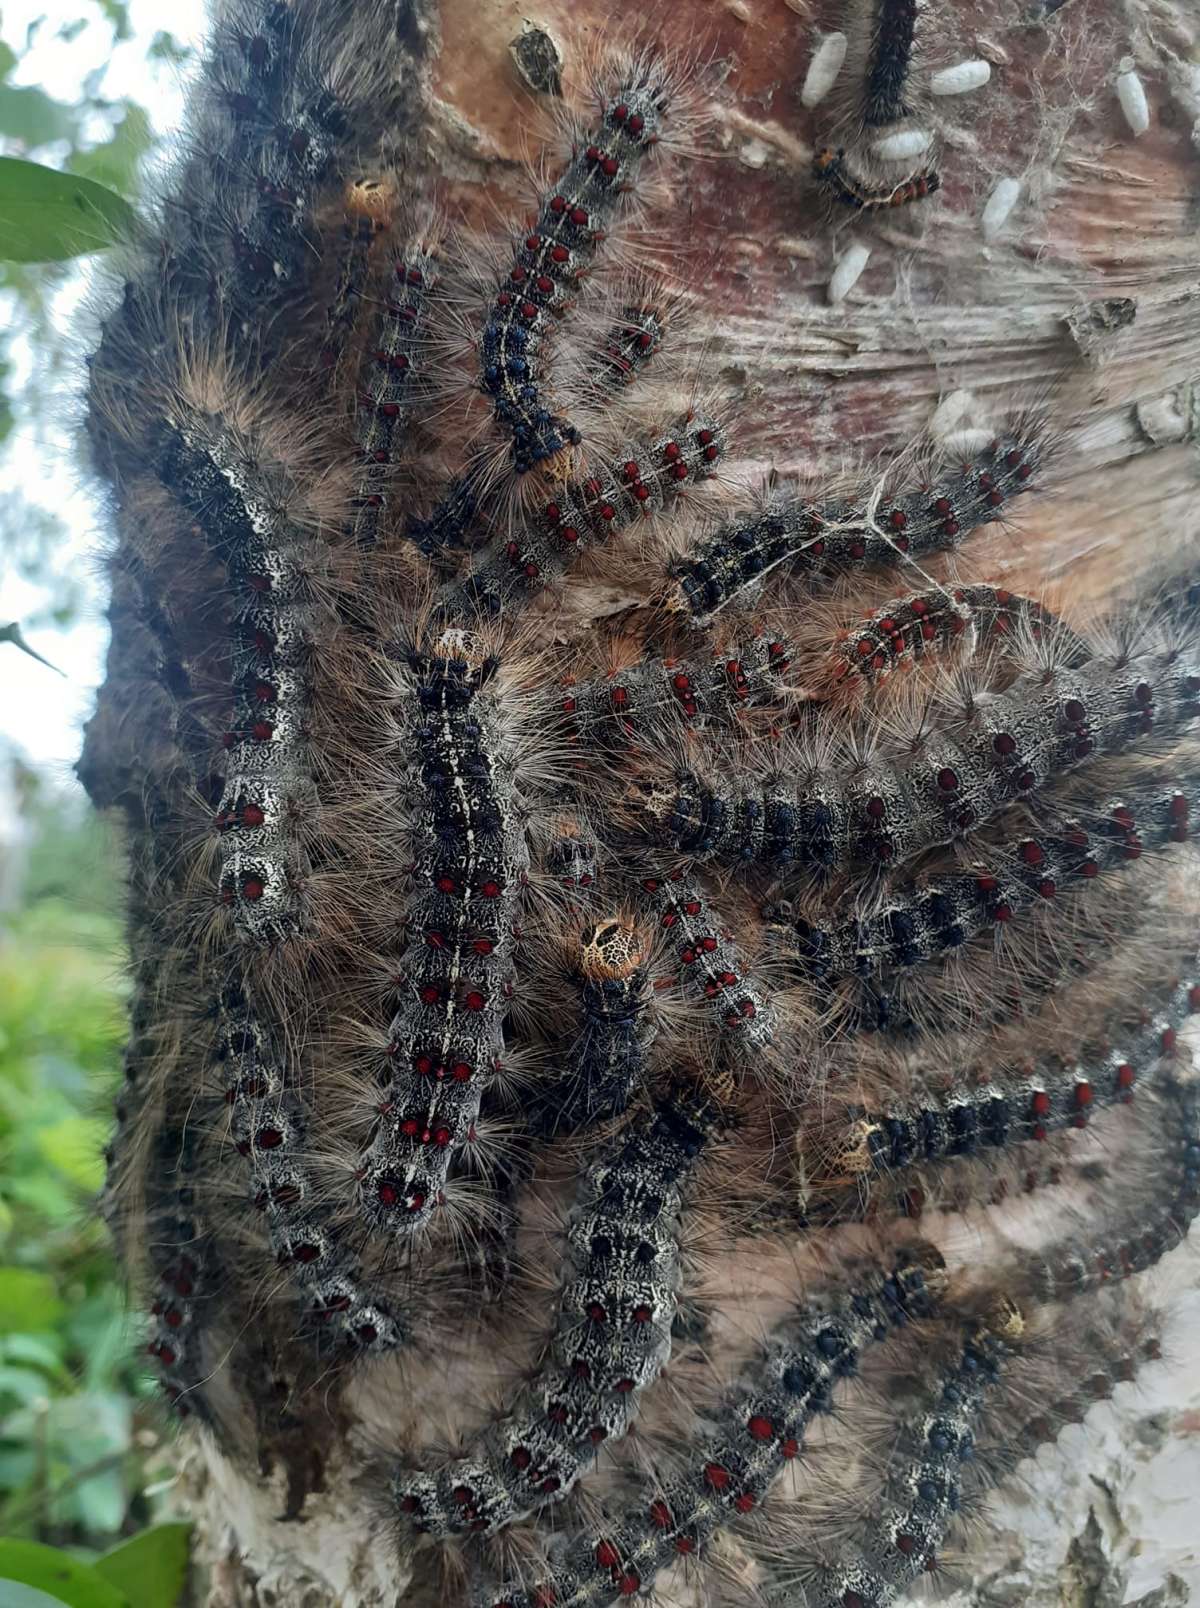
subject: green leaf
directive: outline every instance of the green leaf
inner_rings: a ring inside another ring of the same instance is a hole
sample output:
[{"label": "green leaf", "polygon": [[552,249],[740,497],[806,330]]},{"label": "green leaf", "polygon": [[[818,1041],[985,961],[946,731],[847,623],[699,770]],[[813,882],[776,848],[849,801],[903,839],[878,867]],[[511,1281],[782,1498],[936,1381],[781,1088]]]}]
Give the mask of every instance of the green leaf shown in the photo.
[{"label": "green leaf", "polygon": [[53,1279],[46,1273],[15,1267],[0,1268],[0,1334],[11,1332],[34,1332],[52,1329],[64,1312],[64,1305],[56,1292]]},{"label": "green leaf", "polygon": [[98,1191],[103,1184],[104,1166],[102,1155],[108,1132],[108,1125],[98,1119],[75,1115],[39,1129],[36,1134],[37,1148],[46,1161],[74,1184],[91,1193]]},{"label": "green leaf", "polygon": [[6,78],[8,74],[19,58],[6,43],[0,40],[0,79]]},{"label": "green leaf", "polygon": [[132,234],[136,216],[126,200],[88,179],[13,158],[0,158],[0,240],[5,241],[0,251],[9,260],[28,262],[56,261],[102,249]]},{"label": "green leaf", "polygon": [[187,1579],[191,1526],[184,1523],[165,1523],[143,1531],[105,1553],[95,1564],[96,1571],[125,1593],[131,1608],[173,1608],[181,1596]]},{"label": "green leaf", "polygon": [[0,134],[19,141],[24,148],[32,149],[60,140],[73,140],[76,130],[76,118],[73,108],[56,101],[34,86],[1,85],[0,90]]},{"label": "green leaf", "polygon": [[13,1581],[44,1591],[56,1602],[71,1608],[132,1608],[129,1597],[94,1568],[78,1561],[65,1552],[38,1543],[18,1540],[0,1540],[0,1608],[5,1608],[3,1590],[4,1582]]}]

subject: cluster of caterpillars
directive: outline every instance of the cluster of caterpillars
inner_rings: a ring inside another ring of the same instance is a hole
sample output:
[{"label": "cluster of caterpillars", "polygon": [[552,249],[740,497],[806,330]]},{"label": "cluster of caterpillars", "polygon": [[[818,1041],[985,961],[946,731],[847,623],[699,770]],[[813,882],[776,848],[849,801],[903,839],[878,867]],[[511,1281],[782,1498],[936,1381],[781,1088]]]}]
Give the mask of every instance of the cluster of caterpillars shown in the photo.
[{"label": "cluster of caterpillars", "polygon": [[[89,435],[117,511],[110,664],[81,769],[97,803],[124,813],[131,858],[132,1031],[104,1202],[131,1276],[153,1285],[149,1346],[170,1401],[239,1458],[249,1453],[232,1401],[269,1367],[290,1406],[247,1416],[267,1462],[312,1391],[327,1403],[386,1352],[403,1369],[450,1333],[498,1334],[538,1288],[528,1239],[550,1199],[557,1231],[538,1347],[450,1453],[369,1424],[404,1557],[451,1545],[486,1608],[566,1608],[639,1597],[679,1558],[695,1568],[754,1523],[852,1380],[912,1332],[926,1337],[928,1392],[891,1442],[877,1502],[830,1556],[758,1547],[747,1602],[862,1608],[902,1596],[952,1532],[974,1447],[1046,1354],[1051,1314],[1154,1263],[1181,1237],[1200,1204],[1200,1133],[1181,1027],[1200,1002],[1187,915],[1166,926],[1162,890],[1200,812],[1200,660],[1192,595],[1139,601],[1101,629],[952,568],[974,532],[1003,518],[1052,461],[1044,419],[1015,416],[969,458],[864,474],[857,484],[704,507],[738,438],[726,400],[636,403],[671,336],[680,292],[643,271],[607,292],[588,275],[638,223],[640,186],[683,147],[703,87],[653,47],[613,54],[508,263],[478,301],[471,372],[459,372],[440,337],[464,274],[437,234],[415,145],[428,33],[417,8],[244,0],[223,10],[196,94],[193,151],[91,359]],[[685,1296],[697,1223],[718,1259],[747,1239],[823,1250],[887,1188],[911,1202],[929,1169],[961,1170],[986,1201],[988,1169],[1136,1097],[1152,1172],[1120,1217],[970,1278],[909,1232],[798,1298],[701,1405],[662,1464],[621,1448],[633,1426],[688,1390]],[[890,159],[907,149],[915,0],[882,0],[847,12],[854,113]],[[1014,1022],[1032,1037],[1043,1000],[1113,999],[1134,955],[1145,1011],[1087,1009],[1077,1041],[1017,1063],[1002,1048]],[[480,439],[438,478],[428,467],[436,389],[457,386]],[[851,206],[894,204],[938,188],[932,170],[870,195],[840,149],[817,158],[817,178]],[[1117,1378],[1133,1351],[1118,1309],[1095,1324],[1098,1373]],[[620,579],[633,601],[606,627],[576,603],[596,576]],[[516,1574],[506,1532],[553,1506],[556,1522]],[[1050,1405],[1027,1424],[1026,1450],[1067,1416]],[[602,337],[565,356],[588,304]]]}]

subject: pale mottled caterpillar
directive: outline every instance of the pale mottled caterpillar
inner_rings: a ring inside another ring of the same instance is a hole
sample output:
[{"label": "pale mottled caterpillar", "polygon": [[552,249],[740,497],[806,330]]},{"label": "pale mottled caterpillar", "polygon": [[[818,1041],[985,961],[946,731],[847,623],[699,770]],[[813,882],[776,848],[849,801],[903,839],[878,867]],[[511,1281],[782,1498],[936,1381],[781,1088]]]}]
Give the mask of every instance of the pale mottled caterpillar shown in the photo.
[{"label": "pale mottled caterpillar", "polygon": [[399,1472],[393,1479],[394,1501],[416,1529],[441,1536],[462,1533],[490,1534],[548,1504],[563,1501],[601,1446],[624,1435],[637,1414],[639,1393],[658,1376],[668,1358],[679,1285],[678,1224],[686,1182],[720,1120],[715,1107],[682,1093],[659,1104],[648,1122],[589,1167],[571,1218],[556,1329],[547,1363],[524,1390],[515,1408],[488,1428],[480,1451],[432,1473]]},{"label": "pale mottled caterpillar", "polygon": [[224,1084],[223,1097],[230,1114],[230,1134],[237,1152],[248,1161],[251,1200],[267,1221],[272,1251],[296,1287],[301,1303],[301,1320],[314,1341],[332,1351],[348,1346],[357,1352],[383,1352],[410,1338],[402,1320],[382,1301],[364,1290],[345,1236],[315,1199],[316,1186],[304,1151],[308,1126],[303,1105],[296,1092],[296,1072],[286,1064],[279,1042],[272,1039],[243,987],[233,983],[224,989],[219,1002],[216,1056]]},{"label": "pale mottled caterpillar", "polygon": [[150,1265],[157,1281],[150,1308],[153,1328],[146,1349],[162,1369],[162,1387],[169,1402],[179,1415],[209,1417],[202,1386],[213,1362],[205,1346],[204,1309],[214,1298],[221,1276],[215,1245],[196,1209],[196,1139],[194,1130],[185,1125],[167,1124],[154,1137],[153,1174],[156,1182],[149,1192],[146,1206]]},{"label": "pale mottled caterpillar", "polygon": [[1044,457],[1043,434],[1034,420],[1017,421],[982,454],[956,471],[943,469],[921,490],[892,492],[885,482],[872,494],[830,503],[776,497],[758,514],[728,521],[667,565],[666,605],[700,625],[782,565],[809,585],[846,572],[897,567],[958,546],[974,530],[999,518],[1009,498],[1024,490]]},{"label": "pale mottled caterpillar", "polygon": [[737,864],[792,863],[826,875],[850,865],[898,864],[924,849],[944,845],[988,822],[1015,801],[1028,800],[1094,757],[1119,753],[1149,736],[1171,738],[1186,728],[1200,711],[1200,661],[1186,649],[1090,660],[1078,669],[1028,675],[1001,695],[975,700],[960,723],[944,722],[932,708],[919,739],[894,768],[870,761],[845,782],[819,768],[797,788],[790,776],[780,775],[744,791],[732,777],[704,778],[689,770],[662,784],[650,777],[636,785],[636,825],[665,847],[699,861],[716,860]]},{"label": "pale mottled caterpillar", "polygon": [[555,1549],[551,1576],[533,1586],[490,1589],[478,1599],[487,1608],[533,1608],[544,1601],[610,1603],[650,1588],[660,1569],[678,1558],[699,1554],[718,1528],[755,1509],[787,1463],[799,1455],[807,1427],[815,1415],[832,1411],[835,1386],[855,1373],[861,1352],[935,1306],[944,1282],[939,1255],[923,1246],[888,1270],[866,1277],[851,1291],[805,1308],[782,1325],[752,1370],[735,1387],[716,1433],[690,1452],[685,1470],[661,1482],[647,1481],[645,1495],[606,1526],[566,1540]]},{"label": "pale mottled caterpillar", "polygon": [[408,1235],[426,1225],[440,1203],[451,1155],[468,1138],[501,1047],[510,980],[514,920],[527,863],[523,821],[515,815],[513,763],[500,746],[486,688],[499,666],[461,633],[448,631],[429,652],[411,652],[411,737],[416,744],[415,784],[425,791],[414,825],[415,878],[419,892],[406,913],[407,942],[397,976],[398,1005],[389,1030],[390,1077],[380,1096],[378,1123],[359,1166],[359,1197],[369,1224],[386,1233]]}]

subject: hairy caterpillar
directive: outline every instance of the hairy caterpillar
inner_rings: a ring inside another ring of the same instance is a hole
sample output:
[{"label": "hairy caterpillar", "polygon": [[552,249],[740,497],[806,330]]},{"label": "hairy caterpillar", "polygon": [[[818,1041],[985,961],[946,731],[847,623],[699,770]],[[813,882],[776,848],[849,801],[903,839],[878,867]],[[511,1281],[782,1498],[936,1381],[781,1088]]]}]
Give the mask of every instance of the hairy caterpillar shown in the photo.
[{"label": "hairy caterpillar", "polygon": [[1020,834],[970,872],[934,875],[905,895],[887,897],[878,913],[825,930],[800,917],[791,923],[796,943],[784,939],[785,952],[801,973],[829,982],[842,977],[872,978],[877,986],[897,973],[944,960],[982,933],[1003,928],[1024,912],[1069,893],[1082,893],[1106,872],[1138,861],[1146,850],[1188,841],[1191,814],[1200,806],[1195,783],[1189,777],[1176,786],[1151,779],[1073,816],[1071,811],[1049,831]]},{"label": "hairy caterpillar", "polygon": [[931,1310],[942,1283],[940,1256],[925,1246],[887,1271],[866,1277],[852,1293],[805,1310],[783,1325],[751,1374],[739,1384],[721,1425],[725,1433],[689,1455],[687,1472],[652,1489],[601,1533],[578,1537],[559,1549],[552,1578],[531,1588],[509,1587],[480,1596],[487,1608],[529,1608],[544,1600],[613,1602],[649,1587],[660,1569],[675,1558],[698,1554],[719,1526],[753,1510],[786,1463],[798,1455],[807,1426],[815,1414],[830,1412],[835,1384],[854,1373],[861,1352],[916,1316]]},{"label": "hairy caterpillar", "polygon": [[665,603],[699,626],[781,565],[810,584],[840,573],[877,568],[894,568],[958,546],[974,530],[997,519],[1009,499],[1023,490],[1045,457],[1043,438],[1034,419],[1013,422],[1008,432],[957,472],[942,469],[924,490],[892,492],[885,482],[869,495],[828,504],[782,498],[773,499],[758,516],[728,522],[667,565]]},{"label": "hairy caterpillar", "polygon": [[773,1608],[800,1602],[807,1608],[881,1608],[897,1599],[935,1561],[935,1555],[958,1511],[963,1468],[973,1459],[978,1420],[1014,1350],[1010,1336],[1020,1336],[1025,1322],[1019,1309],[1009,1308],[993,1320],[995,1328],[980,1323],[968,1336],[958,1357],[944,1370],[935,1402],[917,1418],[901,1425],[889,1469],[888,1487],[880,1514],[871,1514],[858,1559],[814,1572],[795,1593],[781,1587],[767,1593]]},{"label": "hairy caterpillar", "polygon": [[666,658],[649,659],[609,675],[605,680],[579,681],[572,676],[565,679],[560,705],[572,737],[597,749],[643,739],[668,731],[674,726],[700,726],[712,720],[735,717],[742,709],[776,701],[793,656],[788,643],[778,635],[766,631],[723,649],[709,661]]},{"label": "hairy caterpillar", "polygon": [[549,314],[560,314],[578,292],[580,278],[616,217],[644,159],[658,143],[660,125],[669,108],[669,81],[656,62],[649,58],[637,62],[605,99],[598,126],[577,141],[574,158],[541,208],[537,221],[522,243],[505,282],[492,301],[480,343],[481,385],[494,402],[495,419],[511,434],[514,470],[520,475],[552,459],[582,439],[579,428],[547,407],[540,357]]},{"label": "hairy caterpillar", "polygon": [[661,930],[667,935],[672,954],[679,967],[678,976],[685,992],[702,1000],[720,1040],[743,1054],[761,1052],[775,1034],[775,1014],[769,997],[744,971],[743,964],[719,917],[698,886],[675,878],[647,876],[640,881],[649,909],[657,915]]},{"label": "hairy caterpillar", "polygon": [[221,838],[220,894],[243,938],[261,945],[286,941],[302,931],[307,858],[293,822],[312,811],[317,798],[305,741],[309,692],[307,665],[313,639],[311,596],[312,557],[297,533],[278,514],[279,494],[256,476],[247,448],[217,420],[167,420],[157,467],[161,477],[202,525],[214,549],[224,558],[236,599],[232,675],[235,697],[232,722],[224,738],[228,759],[225,788],[216,822]]},{"label": "hairy caterpillar", "polygon": [[[1112,536],[1129,502],[1102,503],[1132,457],[1145,366],[1112,371],[1122,416],[1064,422],[1061,553],[1097,545],[1145,634],[1087,626],[1103,563],[1070,568],[1047,608],[1033,599],[1059,559],[980,539],[984,577],[946,562],[1052,462],[1045,425],[1021,412],[999,434],[930,423],[943,448],[758,499],[738,486],[844,457],[847,441],[917,441],[941,382],[977,383],[981,288],[1042,309],[990,346],[1001,417],[1040,368],[1077,361],[1053,294],[1033,295],[1038,253],[985,254],[974,226],[949,230],[956,280],[931,329],[922,317],[948,256],[942,241],[843,310],[820,308],[799,343],[793,310],[829,240],[793,229],[790,174],[811,147],[779,96],[751,136],[744,74],[694,76],[723,143],[661,202],[642,181],[647,96],[666,144],[692,91],[688,69],[651,48],[600,62],[602,132],[588,125],[533,223],[501,247],[507,283],[481,265],[479,176],[521,154],[492,116],[487,18],[463,73],[461,9],[404,0],[367,14],[357,0],[230,0],[204,71],[194,149],[141,246],[91,372],[95,459],[116,485],[114,661],[86,766],[95,797],[125,812],[134,838],[135,1039],[106,1205],[131,1268],[143,1264],[180,1311],[185,1347],[159,1365],[213,1428],[205,1455],[256,1526],[263,1468],[287,1444],[289,1539],[331,1590],[460,1603],[473,1576],[515,1581],[500,1600],[560,1607],[674,1589],[660,1569],[683,1557],[687,1590],[720,1594],[722,1553],[755,1550],[770,1489],[818,1415],[834,1456],[853,1452],[859,1395],[905,1372],[894,1330],[947,1309],[933,1258],[898,1266],[911,1226],[882,1222],[881,1199],[953,1238],[1027,1181],[1088,1202],[1088,1230],[1115,1272],[1148,1264],[1191,1208],[1176,1139],[1145,1243],[1111,1247],[1104,1190],[1155,1155],[1135,1119],[1098,1127],[1078,1168],[1010,1153],[1120,1098],[1123,1066],[1159,1107],[1154,1022],[1105,1046],[1079,1024],[1108,1017],[1106,979],[1136,993],[1194,952],[1194,898],[1152,849],[1187,837],[1193,805],[1191,623],[1151,597],[1153,518],[1135,559]],[[909,10],[856,3],[845,14],[852,131],[832,127],[830,182],[899,201],[932,187],[931,132],[914,124]],[[713,798],[651,848],[628,830],[627,797],[682,770],[741,808],[767,779],[792,805],[877,784],[885,816],[768,854],[758,818],[718,822]],[[804,1298],[863,1225],[800,1195],[800,1144],[888,1233],[874,1273],[787,1319],[793,1271]],[[354,1527],[366,1443],[378,1453],[366,1471],[399,1555],[356,1538],[351,1584],[322,1520]],[[884,1533],[935,1543],[958,1472],[947,1448],[931,1506],[888,1507]],[[1012,1275],[1022,1309],[1075,1283],[1073,1249]],[[242,740],[260,684],[276,692],[286,739],[263,755]],[[629,214],[639,223],[607,288],[585,282]],[[671,362],[681,311],[700,328],[683,398]],[[471,396],[437,365],[454,345],[471,323]],[[988,185],[966,140],[970,185],[947,187],[946,214]],[[957,784],[944,811],[929,768],[938,742]],[[991,1028],[1027,1033],[1038,1085]],[[569,104],[578,56],[574,19],[558,45]],[[858,240],[840,254],[839,292],[868,255]],[[790,1581],[764,1567],[734,1602]],[[857,1524],[833,1489],[833,1540]],[[214,866],[235,919],[212,919]],[[1053,388],[1064,414],[1094,381]],[[328,1497],[313,1486],[316,1449],[327,1450]],[[281,582],[260,596],[247,553]],[[1164,320],[1143,292],[1138,333]],[[542,1253],[566,1215],[565,1254]],[[713,55],[731,61],[732,12]],[[1077,304],[1069,254],[1055,270]],[[836,1392],[862,1358],[868,1380]]]},{"label": "hairy caterpillar", "polygon": [[957,646],[973,653],[980,645],[1000,650],[1006,642],[1030,637],[1035,642],[1052,642],[1056,661],[1073,669],[1090,659],[1092,650],[1041,603],[992,586],[966,585],[926,591],[890,600],[861,622],[846,628],[845,639],[837,645],[834,674],[839,680],[859,678],[873,685],[895,669]]},{"label": "hairy caterpillar", "polygon": [[565,1498],[600,1446],[625,1434],[637,1411],[639,1392],[659,1374],[669,1354],[679,1279],[677,1233],[681,1190],[717,1123],[715,1108],[681,1095],[659,1105],[643,1129],[588,1169],[568,1235],[567,1265],[573,1276],[564,1278],[550,1360],[525,1392],[522,1403],[487,1431],[483,1452],[431,1474],[398,1473],[393,1482],[395,1502],[417,1529],[444,1536],[461,1530],[488,1535],[542,1506]]},{"label": "hairy caterpillar", "polygon": [[423,239],[409,242],[393,259],[383,309],[358,381],[354,436],[362,468],[355,490],[354,540],[361,549],[374,546],[397,440],[406,420],[422,321],[430,291],[436,283],[436,261],[431,247]]},{"label": "hairy caterpillar", "polygon": [[368,1221],[379,1230],[408,1235],[427,1223],[439,1204],[451,1153],[467,1139],[499,1052],[513,942],[513,919],[527,860],[521,823],[513,817],[511,768],[496,750],[485,689],[499,666],[460,632],[448,631],[437,640],[431,653],[411,653],[413,730],[427,802],[420,806],[415,843],[416,876],[421,892],[407,914],[408,940],[398,980],[400,1001],[389,1030],[390,1080],[381,1097],[379,1123],[359,1166],[359,1197]]},{"label": "hairy caterpillar", "polygon": [[253,1203],[266,1217],[275,1258],[288,1272],[301,1295],[303,1320],[320,1343],[332,1329],[355,1350],[385,1351],[409,1338],[403,1326],[382,1302],[364,1293],[341,1233],[313,1200],[315,1189],[304,1160],[305,1115],[289,1071],[242,988],[230,984],[219,1001],[217,1055],[225,1083],[224,1100],[230,1111],[230,1130],[237,1152],[248,1159]]},{"label": "hairy caterpillar", "polygon": [[442,606],[450,618],[514,611],[545,585],[567,572],[589,546],[603,544],[614,534],[663,511],[686,493],[690,484],[711,477],[724,447],[724,432],[717,417],[691,409],[670,430],[623,448],[621,466],[593,473],[581,481],[565,481],[540,508],[530,524],[506,538],[498,539],[464,579],[448,587]]},{"label": "hairy caterpillar", "polygon": [[816,774],[800,791],[780,776],[745,792],[723,777],[710,782],[689,771],[676,778],[673,790],[649,779],[637,785],[637,823],[660,844],[697,860],[719,859],[736,863],[793,862],[825,874],[851,864],[889,864],[945,843],[989,821],[1013,801],[1031,798],[1090,758],[1118,753],[1151,733],[1168,737],[1190,724],[1200,710],[1200,664],[1185,650],[1109,659],[1091,658],[1079,670],[1033,676],[991,699],[977,701],[960,725],[940,723],[935,707],[903,768],[888,769],[869,763],[840,787]]},{"label": "hairy caterpillar", "polygon": [[805,1190],[832,1190],[849,1179],[866,1181],[873,1175],[900,1175],[915,1164],[972,1157],[1024,1142],[1042,1141],[1055,1132],[1086,1127],[1095,1114],[1113,1105],[1129,1103],[1175,1055],[1179,1032],[1189,1016],[1200,1009],[1200,985],[1186,977],[1145,1010],[1134,1027],[1118,1021],[1107,1027],[1102,1041],[1082,1047],[1076,1059],[1044,1058],[1025,1066],[989,1065],[985,1082],[960,1077],[945,1090],[918,1087],[910,1099],[873,1110],[850,1110],[845,1126],[823,1135],[800,1135],[804,1148],[829,1157],[815,1162],[825,1178],[812,1177],[813,1164],[805,1164]]},{"label": "hairy caterpillar", "polygon": [[1200,1207],[1200,1102],[1196,1082],[1184,1078],[1164,1080],[1160,1171],[1150,1198],[1142,1210],[1113,1233],[1100,1233],[1045,1254],[1031,1254],[1017,1260],[1013,1278],[1037,1301],[1073,1299],[1101,1285],[1113,1284],[1151,1267],[1186,1234]]}]

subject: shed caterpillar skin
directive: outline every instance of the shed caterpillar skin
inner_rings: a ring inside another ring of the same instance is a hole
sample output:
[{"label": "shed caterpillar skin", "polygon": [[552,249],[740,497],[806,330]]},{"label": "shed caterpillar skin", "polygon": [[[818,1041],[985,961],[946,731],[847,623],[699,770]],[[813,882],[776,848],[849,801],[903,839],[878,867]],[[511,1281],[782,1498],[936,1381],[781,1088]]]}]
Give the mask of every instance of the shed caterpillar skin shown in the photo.
[{"label": "shed caterpillar skin", "polygon": [[587,548],[607,542],[612,536],[662,512],[685,494],[690,485],[713,476],[725,446],[725,433],[717,416],[691,409],[669,429],[647,439],[619,444],[611,466],[561,484],[523,527],[507,538],[498,538],[463,580],[448,588],[441,605],[448,618],[516,611],[546,585],[564,575]]},{"label": "shed caterpillar skin", "polygon": [[648,1123],[589,1167],[572,1218],[556,1329],[548,1360],[513,1411],[488,1428],[481,1452],[429,1474],[398,1473],[393,1480],[394,1502],[416,1529],[442,1537],[461,1532],[488,1535],[567,1495],[600,1446],[625,1434],[637,1413],[639,1393],[658,1376],[669,1354],[679,1281],[678,1223],[684,1186],[719,1120],[715,1107],[679,1095],[658,1105]]},{"label": "shed caterpillar skin", "polygon": [[645,1495],[597,1533],[579,1534],[558,1548],[552,1575],[531,1587],[514,1586],[478,1593],[479,1608],[532,1608],[551,1597],[557,1607],[611,1603],[650,1589],[659,1570],[679,1557],[697,1555],[720,1527],[755,1509],[786,1464],[797,1456],[813,1416],[832,1410],[835,1385],[855,1373],[861,1352],[935,1306],[943,1284],[938,1254],[924,1246],[889,1269],[864,1278],[854,1291],[804,1310],[781,1327],[755,1367],[737,1385],[715,1435],[689,1454],[686,1472],[648,1488]]},{"label": "shed caterpillar skin", "polygon": [[859,678],[873,686],[896,669],[965,643],[969,652],[980,646],[999,650],[1009,640],[1030,636],[1034,641],[1053,640],[1057,662],[1076,669],[1092,657],[1092,649],[1036,599],[1023,597],[1002,588],[980,585],[964,585],[930,590],[889,600],[860,623],[846,629],[844,640],[838,643],[833,674],[838,680]]},{"label": "shed caterpillar skin", "polygon": [[729,521],[668,564],[663,603],[699,626],[781,565],[809,587],[834,575],[880,568],[892,569],[956,547],[974,530],[997,519],[1010,498],[1024,490],[1045,456],[1043,434],[1034,420],[1017,421],[987,449],[957,471],[942,469],[924,489],[890,495],[886,486],[873,495],[827,505],[778,497],[755,517]]},{"label": "shed caterpillar skin", "polygon": [[514,917],[527,864],[522,822],[514,817],[512,764],[498,748],[486,688],[498,668],[494,659],[475,657],[471,642],[453,630],[439,638],[431,652],[413,652],[409,661],[414,709],[412,724],[425,800],[419,808],[414,846],[419,895],[407,912],[408,945],[399,967],[399,1004],[389,1029],[390,1080],[382,1095],[378,1125],[359,1165],[359,1198],[366,1221],[379,1231],[406,1236],[427,1225],[440,1202],[451,1156],[469,1135],[500,1049],[511,967]]},{"label": "shed caterpillar skin", "polygon": [[782,956],[803,975],[831,983],[842,978],[871,979],[881,1026],[887,1024],[887,990],[906,972],[945,960],[983,933],[1003,929],[1021,914],[1069,893],[1082,894],[1107,873],[1138,861],[1145,851],[1188,841],[1190,820],[1200,808],[1197,783],[1189,776],[1176,785],[1148,779],[1076,816],[1068,809],[1065,820],[1050,831],[1022,833],[1009,841],[1001,854],[986,856],[974,871],[933,876],[906,894],[887,896],[884,907],[869,917],[822,929],[801,916],[791,922],[794,941],[776,929],[783,942]]},{"label": "shed caterpillar skin", "polygon": [[420,236],[407,242],[392,260],[381,313],[357,381],[354,437],[362,469],[353,493],[355,505],[353,540],[360,549],[369,549],[377,543],[379,526],[387,500],[391,466],[408,417],[427,300],[437,281],[436,257],[430,244]]},{"label": "shed caterpillar skin", "polygon": [[706,780],[689,771],[664,788],[650,778],[637,785],[637,823],[663,846],[698,860],[721,860],[738,864],[792,862],[826,875],[847,865],[898,864],[923,849],[945,844],[987,822],[1015,801],[1031,798],[1091,758],[1118,753],[1151,734],[1169,737],[1187,727],[1200,711],[1200,661],[1185,649],[1112,660],[1094,657],[1077,670],[1031,676],[995,698],[979,701],[960,726],[938,726],[936,712],[903,769],[869,766],[842,786],[818,778],[799,792],[781,776],[745,792],[729,779]]},{"label": "shed caterpillar skin", "polygon": [[641,60],[605,98],[598,126],[576,143],[574,158],[544,203],[537,220],[518,251],[508,279],[491,304],[480,347],[482,389],[493,398],[496,421],[511,434],[514,470],[519,475],[541,465],[582,440],[579,428],[547,406],[540,354],[549,314],[559,314],[572,302],[599,243],[615,220],[643,162],[658,142],[660,126],[669,109],[669,81],[651,59]]},{"label": "shed caterpillar skin", "polygon": [[[654,1033],[653,1023],[646,1020],[647,982],[642,944],[633,925],[620,917],[600,922],[583,933],[579,959],[580,1007],[581,1021],[566,1058],[566,1072],[548,1086],[538,1106],[538,1124],[548,1136],[562,1135],[624,1112],[633,1094],[645,1077],[645,1055]],[[588,871],[571,875],[570,884],[578,887]]]}]

